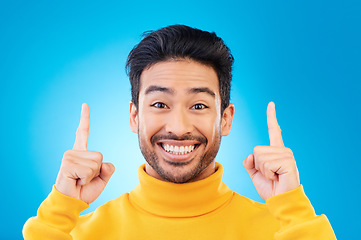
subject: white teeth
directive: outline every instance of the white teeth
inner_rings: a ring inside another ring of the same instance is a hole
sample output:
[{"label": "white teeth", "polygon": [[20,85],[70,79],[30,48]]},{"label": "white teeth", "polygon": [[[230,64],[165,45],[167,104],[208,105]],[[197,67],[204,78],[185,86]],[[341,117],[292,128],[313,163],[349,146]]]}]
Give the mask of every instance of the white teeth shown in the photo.
[{"label": "white teeth", "polygon": [[175,146],[174,149],[175,154],[179,154],[179,147],[177,146]]},{"label": "white teeth", "polygon": [[166,144],[162,144],[163,149],[166,151],[171,153],[175,155],[181,155],[186,154],[193,151],[195,147],[195,145],[185,146],[175,146]]}]

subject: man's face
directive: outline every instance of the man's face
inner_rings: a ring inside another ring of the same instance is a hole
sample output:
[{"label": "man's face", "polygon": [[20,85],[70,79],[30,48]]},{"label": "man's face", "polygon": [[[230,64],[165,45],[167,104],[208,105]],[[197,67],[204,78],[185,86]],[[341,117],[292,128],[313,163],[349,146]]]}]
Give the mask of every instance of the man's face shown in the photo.
[{"label": "man's face", "polygon": [[222,135],[227,135],[230,130],[234,109],[232,104],[227,108],[221,117],[221,99],[219,93],[219,85],[217,75],[213,68],[190,60],[180,60],[162,62],[158,63],[143,71],[140,79],[139,102],[138,109],[130,102],[130,123],[132,130],[138,134],[140,148],[146,160],[146,172],[150,175],[159,179],[178,183],[182,183],[202,179],[214,173],[214,159],[218,151]]}]

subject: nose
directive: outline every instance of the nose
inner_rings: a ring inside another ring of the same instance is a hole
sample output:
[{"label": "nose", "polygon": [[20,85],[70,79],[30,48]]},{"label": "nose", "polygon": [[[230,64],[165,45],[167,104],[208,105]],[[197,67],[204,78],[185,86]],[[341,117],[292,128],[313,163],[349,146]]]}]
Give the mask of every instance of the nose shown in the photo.
[{"label": "nose", "polygon": [[170,133],[173,133],[179,137],[185,134],[193,132],[192,131],[192,125],[193,127],[189,113],[188,115],[186,111],[187,110],[174,108],[171,112],[170,110],[167,120],[166,118],[166,128],[165,130]]}]

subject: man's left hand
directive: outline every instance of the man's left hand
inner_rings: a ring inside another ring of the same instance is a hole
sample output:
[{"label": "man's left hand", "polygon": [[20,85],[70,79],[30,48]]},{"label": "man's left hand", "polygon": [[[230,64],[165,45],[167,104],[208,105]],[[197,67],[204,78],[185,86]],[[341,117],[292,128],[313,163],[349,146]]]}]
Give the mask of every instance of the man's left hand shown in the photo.
[{"label": "man's left hand", "polygon": [[261,197],[265,200],[271,197],[297,188],[300,184],[298,171],[292,150],[284,146],[280,128],[277,121],[274,102],[269,102],[267,109],[267,120],[270,142],[270,146],[256,146],[253,150],[253,154],[250,154],[243,162],[243,164],[250,176],[256,189]]}]

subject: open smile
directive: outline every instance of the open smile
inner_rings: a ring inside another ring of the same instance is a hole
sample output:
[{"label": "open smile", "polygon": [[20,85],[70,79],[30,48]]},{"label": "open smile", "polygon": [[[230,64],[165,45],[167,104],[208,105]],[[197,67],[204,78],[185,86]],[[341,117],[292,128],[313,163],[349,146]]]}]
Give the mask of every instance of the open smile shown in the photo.
[{"label": "open smile", "polygon": [[200,145],[200,143],[193,141],[186,141],[188,140],[183,141],[167,140],[163,140],[157,143],[157,144],[160,148],[162,155],[164,155],[165,159],[167,159],[173,161],[185,161],[191,159]]},{"label": "open smile", "polygon": [[161,144],[161,147],[167,152],[176,155],[181,155],[186,154],[191,152],[195,149],[196,145],[182,146],[173,145],[165,144]]}]

